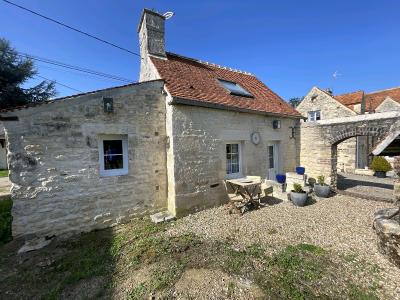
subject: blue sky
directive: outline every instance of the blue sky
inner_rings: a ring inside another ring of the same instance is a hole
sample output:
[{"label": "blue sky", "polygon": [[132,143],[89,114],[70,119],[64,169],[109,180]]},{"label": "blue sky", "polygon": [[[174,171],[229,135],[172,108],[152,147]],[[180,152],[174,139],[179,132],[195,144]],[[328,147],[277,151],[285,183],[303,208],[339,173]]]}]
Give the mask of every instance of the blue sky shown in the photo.
[{"label": "blue sky", "polygon": [[[143,8],[152,8],[160,12],[173,11],[176,15],[167,21],[166,28],[167,50],[172,52],[247,71],[256,75],[273,90],[285,99],[304,95],[314,86],[333,89],[335,94],[359,90],[371,91],[400,86],[400,17],[400,1],[251,1],[215,1],[121,0],[117,1],[93,0],[40,0],[11,0],[17,3],[134,51],[139,51],[136,29]],[[13,46],[19,51],[137,80],[139,71],[139,61],[137,57],[108,46],[61,27],[0,1],[0,36],[10,40]],[[36,65],[41,75],[83,91],[88,91],[123,84],[116,81],[91,76],[40,63]],[[57,85],[58,97],[77,93]],[[340,74],[335,81],[332,75],[336,71]]]}]

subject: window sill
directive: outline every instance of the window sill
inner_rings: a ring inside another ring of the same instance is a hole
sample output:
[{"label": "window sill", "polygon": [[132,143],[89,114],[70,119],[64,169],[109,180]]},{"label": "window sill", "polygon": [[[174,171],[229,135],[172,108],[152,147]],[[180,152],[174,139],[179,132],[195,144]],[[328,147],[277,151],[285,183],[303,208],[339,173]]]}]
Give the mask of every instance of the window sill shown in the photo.
[{"label": "window sill", "polygon": [[112,172],[108,172],[100,171],[99,175],[101,176],[99,177],[113,177],[122,176],[126,176],[130,173],[127,171]]}]

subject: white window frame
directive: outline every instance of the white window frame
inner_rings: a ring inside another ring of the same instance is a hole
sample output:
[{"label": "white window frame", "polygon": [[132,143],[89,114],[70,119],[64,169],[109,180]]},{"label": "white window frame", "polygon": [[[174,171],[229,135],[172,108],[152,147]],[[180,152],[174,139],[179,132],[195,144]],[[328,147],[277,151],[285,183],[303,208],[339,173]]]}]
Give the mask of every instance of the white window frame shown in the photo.
[{"label": "white window frame", "polygon": [[[309,122],[313,122],[321,120],[321,111],[319,110],[315,110],[317,111],[309,111],[308,114],[308,120]],[[319,120],[316,119],[318,113],[319,117]]]},{"label": "white window frame", "polygon": [[[113,135],[102,135],[98,137],[99,159],[100,170],[99,171],[100,176],[105,177],[112,176],[116,176],[127,175],[129,171],[128,148],[128,139],[127,135],[120,135],[117,134]],[[104,165],[104,144],[103,142],[109,140],[121,140],[122,144],[123,168],[117,169],[105,170]]]},{"label": "white window frame", "polygon": [[[228,179],[238,178],[243,177],[242,170],[242,156],[243,158],[242,151],[242,143],[239,141],[226,141],[224,145],[225,147],[224,146],[225,170],[225,178]],[[235,173],[231,173],[229,174],[227,173],[226,164],[226,159],[227,161],[226,155],[227,155],[226,151],[226,147],[227,145],[231,145],[233,144],[237,144],[238,146],[239,158],[239,162],[238,167],[239,165],[239,171]]]}]

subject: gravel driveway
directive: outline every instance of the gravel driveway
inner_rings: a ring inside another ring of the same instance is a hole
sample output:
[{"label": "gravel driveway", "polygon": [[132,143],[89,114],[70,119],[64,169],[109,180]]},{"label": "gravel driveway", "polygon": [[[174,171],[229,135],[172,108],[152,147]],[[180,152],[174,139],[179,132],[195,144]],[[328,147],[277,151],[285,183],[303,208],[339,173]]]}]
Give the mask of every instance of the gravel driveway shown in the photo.
[{"label": "gravel driveway", "polygon": [[318,245],[328,250],[335,251],[342,255],[354,255],[380,267],[381,269],[382,280],[379,284],[394,299],[400,299],[400,270],[390,263],[377,251],[376,236],[372,228],[373,215],[377,210],[394,206],[389,203],[370,201],[342,195],[338,195],[328,199],[321,199],[311,205],[304,207],[296,207],[288,202],[283,202],[241,215],[230,214],[226,206],[205,210],[178,220],[175,226],[166,234],[173,235],[187,233],[193,233],[205,239],[215,239],[219,240],[230,239],[240,248],[256,243],[262,244],[271,254],[291,244],[306,243]]}]

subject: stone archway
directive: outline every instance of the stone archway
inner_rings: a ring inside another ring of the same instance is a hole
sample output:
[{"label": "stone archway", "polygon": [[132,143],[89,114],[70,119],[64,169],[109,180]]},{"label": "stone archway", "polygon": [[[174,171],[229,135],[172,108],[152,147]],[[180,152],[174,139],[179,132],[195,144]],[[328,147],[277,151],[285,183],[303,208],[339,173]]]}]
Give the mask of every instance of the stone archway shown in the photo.
[{"label": "stone archway", "polygon": [[324,175],[329,181],[332,187],[336,188],[337,184],[337,145],[346,140],[352,137],[361,136],[372,136],[377,138],[378,142],[383,140],[387,136],[392,133],[400,130],[400,112],[387,112],[383,113],[379,113],[362,115],[311,122],[302,123],[300,128],[301,132],[300,139],[300,164],[305,167],[310,178],[316,178],[320,175]]}]

